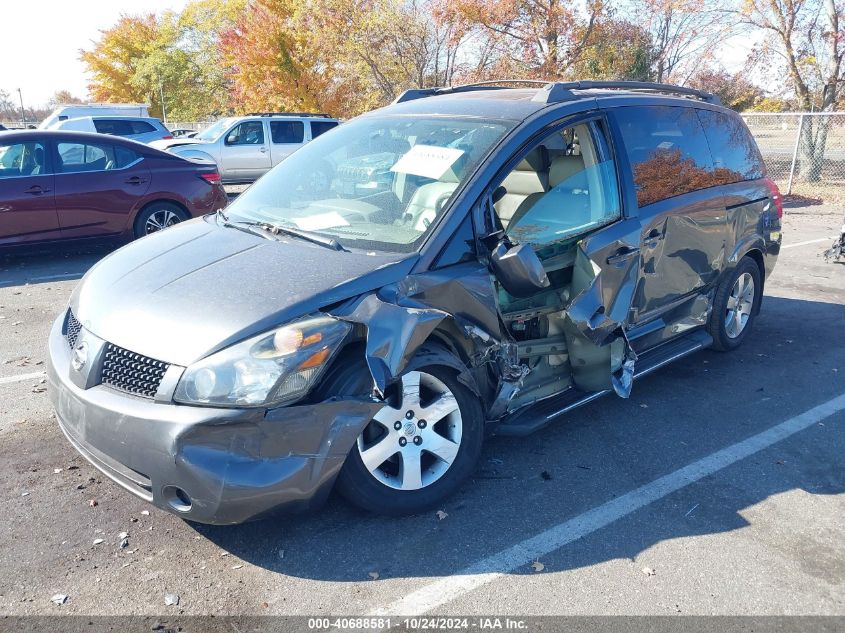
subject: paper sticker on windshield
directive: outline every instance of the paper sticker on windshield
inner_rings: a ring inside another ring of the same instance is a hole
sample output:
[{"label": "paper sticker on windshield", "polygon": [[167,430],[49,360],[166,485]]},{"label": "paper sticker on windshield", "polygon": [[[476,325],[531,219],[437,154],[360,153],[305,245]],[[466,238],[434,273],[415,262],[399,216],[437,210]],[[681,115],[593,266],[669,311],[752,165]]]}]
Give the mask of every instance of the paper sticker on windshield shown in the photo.
[{"label": "paper sticker on windshield", "polygon": [[316,231],[328,228],[342,226],[348,226],[349,223],[343,216],[336,212],[328,212],[320,214],[292,219],[298,228],[307,231]]},{"label": "paper sticker on windshield", "polygon": [[414,146],[397,161],[390,170],[394,172],[401,173],[439,180],[465,152],[459,149],[424,145],[419,144]]}]

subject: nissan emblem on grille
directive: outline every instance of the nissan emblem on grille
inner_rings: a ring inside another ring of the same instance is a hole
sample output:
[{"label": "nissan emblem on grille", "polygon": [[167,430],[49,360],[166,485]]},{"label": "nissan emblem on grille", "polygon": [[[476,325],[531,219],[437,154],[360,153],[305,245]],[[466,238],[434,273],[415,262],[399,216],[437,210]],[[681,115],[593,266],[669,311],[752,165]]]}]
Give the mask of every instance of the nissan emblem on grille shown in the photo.
[{"label": "nissan emblem on grille", "polygon": [[123,391],[144,397],[153,398],[168,368],[169,364],[124,349],[107,342],[103,363],[102,374],[102,384]]}]

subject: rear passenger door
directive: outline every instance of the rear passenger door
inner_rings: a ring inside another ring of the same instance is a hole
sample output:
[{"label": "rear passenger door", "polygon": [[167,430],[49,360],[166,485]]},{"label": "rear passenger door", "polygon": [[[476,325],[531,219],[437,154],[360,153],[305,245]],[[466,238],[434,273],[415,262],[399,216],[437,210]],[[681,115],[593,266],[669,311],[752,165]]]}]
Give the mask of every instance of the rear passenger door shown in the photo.
[{"label": "rear passenger door", "polygon": [[662,317],[668,327],[696,312],[703,324],[704,315],[697,298],[707,286],[716,281],[724,265],[727,230],[726,214],[722,192],[714,175],[714,166],[703,128],[694,108],[681,106],[627,106],[611,110],[621,136],[630,166],[629,182],[636,192],[639,218],[642,226],[642,254],[640,276],[632,305],[632,321],[635,326]]},{"label": "rear passenger door", "polygon": [[299,120],[271,120],[269,122],[271,141],[271,155],[272,165],[275,165],[298,149],[303,145],[305,138],[305,126],[303,121]]},{"label": "rear passenger door", "polygon": [[129,218],[150,186],[150,174],[140,155],[122,145],[101,142],[79,141],[68,139],[55,142],[53,155],[56,168],[55,185],[56,205],[63,238],[96,237],[119,234],[126,230]]}]

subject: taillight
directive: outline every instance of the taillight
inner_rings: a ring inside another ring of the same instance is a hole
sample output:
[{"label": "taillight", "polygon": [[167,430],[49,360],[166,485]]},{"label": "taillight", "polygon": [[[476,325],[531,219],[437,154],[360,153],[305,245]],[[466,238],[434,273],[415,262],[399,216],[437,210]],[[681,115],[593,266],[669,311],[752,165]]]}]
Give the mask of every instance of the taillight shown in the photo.
[{"label": "taillight", "polygon": [[221,183],[221,177],[219,173],[215,171],[216,172],[206,172],[198,174],[201,178],[207,182],[212,185]]},{"label": "taillight", "polygon": [[775,206],[778,219],[781,219],[783,215],[783,200],[779,189],[774,181],[771,178],[765,177],[765,183],[770,192],[770,196]]},{"label": "taillight", "polygon": [[172,140],[174,137],[171,135],[165,135],[167,136],[163,136],[161,140]]}]

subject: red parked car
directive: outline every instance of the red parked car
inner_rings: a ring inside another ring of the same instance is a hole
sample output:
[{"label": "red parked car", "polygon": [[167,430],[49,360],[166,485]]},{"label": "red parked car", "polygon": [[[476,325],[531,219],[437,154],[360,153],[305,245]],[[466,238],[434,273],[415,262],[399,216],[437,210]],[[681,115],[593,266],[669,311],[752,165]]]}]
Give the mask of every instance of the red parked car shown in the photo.
[{"label": "red parked car", "polygon": [[33,130],[4,132],[0,138],[0,247],[29,245],[49,241],[81,238],[130,240],[227,206],[227,198],[215,164],[193,162],[139,143],[107,135],[56,131]]}]

